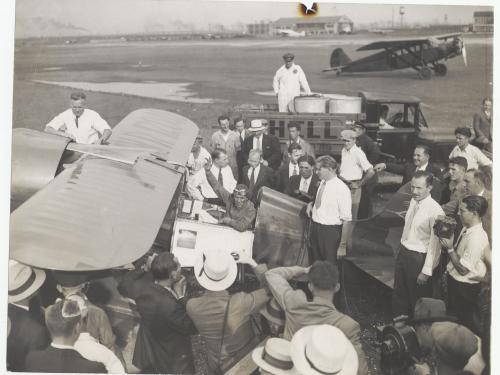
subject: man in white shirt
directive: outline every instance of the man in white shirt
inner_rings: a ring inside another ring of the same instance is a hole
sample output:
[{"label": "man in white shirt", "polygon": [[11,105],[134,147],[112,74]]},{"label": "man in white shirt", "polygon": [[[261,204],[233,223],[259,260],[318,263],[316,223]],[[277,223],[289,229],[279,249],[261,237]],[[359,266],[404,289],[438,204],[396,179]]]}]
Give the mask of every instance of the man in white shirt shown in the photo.
[{"label": "man in white shirt", "polygon": [[[213,190],[206,177],[205,169],[202,168],[189,178],[186,187],[188,192],[193,199],[202,200],[215,204],[222,204],[222,201],[215,191]],[[222,149],[215,149],[210,156],[213,161],[211,172],[221,185],[231,194],[236,186],[237,183],[232,173],[231,167],[228,164],[228,158],[226,152]]]},{"label": "man in white shirt", "polygon": [[316,170],[319,178],[322,180],[317,192],[314,202],[309,203],[306,209],[306,213],[312,219],[311,232],[311,245],[309,253],[309,260],[310,264],[317,260],[325,260],[329,261],[335,265],[337,264],[337,252],[340,242],[343,224],[351,219],[351,194],[348,187],[337,176],[337,163],[331,156],[321,156],[316,162]]},{"label": "man in white shirt", "polygon": [[302,87],[306,95],[311,95],[311,91],[304,73],[301,67],[293,62],[295,56],[291,53],[287,53],[282,56],[285,64],[278,69],[273,80],[273,89],[278,98],[279,112],[294,112],[294,98],[300,95],[301,87]]},{"label": "man in white shirt", "polygon": [[480,149],[473,145],[469,144],[472,133],[470,128],[464,127],[459,127],[455,129],[455,136],[457,144],[451,152],[449,156],[449,159],[459,156],[461,156],[467,159],[468,169],[478,169],[479,166],[492,166],[492,161],[485,156]]},{"label": "man in white shirt", "polygon": [[486,272],[486,267],[483,261],[485,248],[489,247],[488,237],[483,228],[481,218],[487,213],[488,203],[484,197],[473,195],[464,198],[460,204],[459,215],[463,228],[455,242],[453,237],[449,239],[440,238],[441,243],[448,251],[450,260],[447,266],[448,276],[448,311],[459,319],[459,323],[479,334],[473,320],[473,314],[476,307],[481,285],[477,279],[483,278]]},{"label": "man in white shirt", "polygon": [[59,114],[46,125],[45,131],[50,133],[63,135],[68,137],[77,143],[86,144],[105,144],[111,135],[111,129],[105,120],[96,112],[85,107],[86,101],[86,95],[82,92],[73,92],[70,97],[71,100],[70,104],[71,108]]},{"label": "man in white shirt", "polygon": [[356,146],[356,138],[357,134],[352,130],[342,130],[341,136],[345,146],[342,150],[342,159],[340,169],[340,179],[344,181],[350,189],[351,193],[352,209],[352,221],[346,222],[343,227],[342,232],[342,237],[338,253],[339,258],[345,256],[347,251],[352,250],[352,235],[355,223],[354,222],[357,218],[362,190],[362,186],[366,184],[375,173],[373,167],[369,162],[365,154],[360,147]]},{"label": "man in white shirt", "polygon": [[440,246],[438,238],[434,233],[433,228],[436,218],[445,214],[439,204],[430,196],[433,182],[433,176],[430,172],[417,171],[411,181],[411,190],[412,198],[405,216],[405,222],[401,240],[401,246],[396,258],[392,304],[392,311],[394,318],[403,315],[412,317],[415,303],[420,297],[430,297],[432,293],[432,284],[429,279],[433,275],[433,270],[438,263],[440,254]]},{"label": "man in white shirt", "polygon": [[225,150],[228,158],[228,162],[231,169],[234,177],[238,180],[237,152],[241,150],[241,143],[240,138],[237,133],[229,129],[230,119],[225,115],[221,115],[223,116],[219,116],[218,121],[220,129],[213,134],[211,138],[210,147],[212,151],[216,149],[221,149]]}]

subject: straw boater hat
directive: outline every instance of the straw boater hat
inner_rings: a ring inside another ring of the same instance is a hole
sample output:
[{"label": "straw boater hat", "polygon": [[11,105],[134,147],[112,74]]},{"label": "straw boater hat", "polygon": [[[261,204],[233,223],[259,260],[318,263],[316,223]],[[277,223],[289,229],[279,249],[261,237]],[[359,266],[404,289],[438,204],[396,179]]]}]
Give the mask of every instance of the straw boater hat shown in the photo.
[{"label": "straw boater hat", "polygon": [[212,291],[221,291],[230,287],[236,279],[238,271],[236,262],[230,253],[224,250],[212,250],[201,252],[198,256],[195,262],[194,267],[195,276],[200,285],[206,289]]},{"label": "straw boater hat", "polygon": [[303,328],[296,332],[291,341],[291,354],[294,365],[300,374],[315,375],[335,374],[338,375],[356,375],[358,368],[358,359],[357,354],[353,346],[340,329],[330,325],[311,325]]},{"label": "straw boater hat", "polygon": [[20,263],[14,260],[9,260],[9,267],[8,302],[11,303],[15,303],[23,300],[29,297],[37,291],[41,287],[45,280],[46,276],[45,271],[40,269],[32,268],[31,267]]},{"label": "straw boater hat", "polygon": [[267,303],[265,307],[260,310],[261,315],[262,315],[269,321],[280,326],[284,326],[286,320],[285,316],[285,312],[283,311],[278,303],[275,298],[271,298]]},{"label": "straw boater hat", "polygon": [[260,119],[254,119],[256,120],[252,120],[250,126],[247,130],[251,132],[256,131],[264,130],[265,128],[265,127]]},{"label": "straw boater hat", "polygon": [[299,375],[299,372],[294,368],[294,364],[290,355],[290,342],[284,339],[278,338],[270,338],[266,341],[265,346],[261,346],[253,350],[252,354],[252,358],[259,368],[275,375]]}]

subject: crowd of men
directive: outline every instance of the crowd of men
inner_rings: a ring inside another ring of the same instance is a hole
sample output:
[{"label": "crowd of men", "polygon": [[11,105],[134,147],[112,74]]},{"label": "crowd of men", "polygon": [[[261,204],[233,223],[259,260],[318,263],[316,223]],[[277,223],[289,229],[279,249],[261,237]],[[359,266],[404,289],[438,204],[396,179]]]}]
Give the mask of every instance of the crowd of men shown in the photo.
[{"label": "crowd of men", "polygon": [[[268,269],[243,253],[229,254],[223,251],[205,251],[199,254],[194,267],[194,277],[201,292],[192,296],[178,260],[169,251],[149,255],[119,279],[118,292],[134,302],[141,317],[132,362],[142,373],[195,373],[190,335],[200,334],[206,346],[207,365],[211,374],[222,373],[249,352],[262,374],[368,374],[367,360],[361,344],[359,323],[335,307],[334,296],[340,290],[338,260],[352,250],[354,227],[361,209],[365,217],[371,215],[372,207],[370,200],[379,173],[385,170],[402,175],[402,184],[409,184],[412,197],[404,219],[404,228],[396,258],[392,312],[397,321],[403,316],[415,327],[421,348],[436,355],[438,374],[487,373],[489,343],[491,250],[491,160],[471,142],[471,128],[456,128],[455,133],[457,145],[450,154],[447,171],[443,171],[432,163],[431,151],[426,145],[416,145],[412,162],[403,165],[380,162],[380,151],[361,122],[341,132],[343,144],[340,161],[329,155],[316,157],[313,147],[301,137],[301,125],[292,121],[287,124],[289,137],[283,153],[278,138],[267,133],[267,120],[253,120],[248,125],[240,118],[232,119],[222,115],[218,119],[219,129],[211,137],[205,149],[202,137],[196,139],[187,163],[188,171],[185,193],[193,199],[226,206],[226,213],[218,221],[241,232],[253,228],[261,187],[269,187],[306,203],[306,213],[310,220],[309,267],[292,266]],[[11,260],[9,264],[9,333],[7,347],[8,368],[13,371],[125,373],[126,367],[106,313],[87,298],[86,290],[88,283],[30,267]],[[66,133],[79,143],[106,143],[112,131],[98,114],[85,108],[85,94],[78,93],[71,96],[71,109],[59,115],[46,126],[47,131]],[[238,275],[238,263],[252,268],[260,287],[251,292],[229,293]],[[486,151],[491,145],[491,131],[485,136],[485,114],[475,116],[474,126],[484,130],[473,140]],[[254,317],[260,313],[272,336],[262,346]],[[456,220],[451,235],[443,236],[434,228],[446,215]],[[57,297],[44,307],[37,294],[50,287]],[[276,83],[287,74],[300,74],[287,71],[292,66],[293,56],[285,55],[284,71],[277,71]],[[307,279],[306,289],[294,288],[294,279]],[[414,371],[423,375],[428,368],[416,365]],[[485,105],[491,112],[491,99]]]}]

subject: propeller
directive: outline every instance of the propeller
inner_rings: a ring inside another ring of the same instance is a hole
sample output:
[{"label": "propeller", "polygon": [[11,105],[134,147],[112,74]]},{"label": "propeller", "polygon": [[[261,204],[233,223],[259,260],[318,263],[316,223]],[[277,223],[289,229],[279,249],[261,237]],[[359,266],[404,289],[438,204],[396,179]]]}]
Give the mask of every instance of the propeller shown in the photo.
[{"label": "propeller", "polygon": [[466,67],[468,66],[467,57],[466,48],[465,43],[461,42],[463,43],[462,50],[462,58],[463,56],[464,63]]}]

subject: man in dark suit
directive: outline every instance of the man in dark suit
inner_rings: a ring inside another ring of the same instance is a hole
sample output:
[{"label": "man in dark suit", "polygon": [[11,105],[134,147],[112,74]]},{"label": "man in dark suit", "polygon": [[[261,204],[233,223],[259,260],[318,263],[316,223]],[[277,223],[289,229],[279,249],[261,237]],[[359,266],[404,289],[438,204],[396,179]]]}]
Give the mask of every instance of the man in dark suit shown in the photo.
[{"label": "man in dark suit", "polygon": [[279,139],[272,135],[264,134],[265,128],[261,120],[252,120],[251,125],[248,130],[252,135],[245,140],[243,146],[243,154],[248,157],[250,150],[254,149],[258,149],[262,150],[263,165],[271,168],[276,171],[280,167],[281,161],[281,151]]},{"label": "man in dark suit", "polygon": [[287,194],[306,203],[312,202],[316,194],[320,181],[317,175],[313,171],[315,164],[315,159],[309,155],[303,155],[298,159],[299,171],[299,175],[290,177],[290,182],[288,186]]},{"label": "man in dark suit", "polygon": [[243,168],[247,161],[244,154],[243,149],[244,142],[250,135],[248,131],[245,127],[245,122],[240,116],[234,120],[234,130],[240,138],[240,142],[241,146],[236,155],[237,160],[238,172],[238,176],[241,176],[243,172]]},{"label": "man in dark suit", "polygon": [[291,177],[299,175],[299,171],[298,160],[304,154],[301,144],[293,143],[288,146],[287,153],[288,155],[286,163],[282,164],[278,171],[277,176],[277,187],[278,191],[284,193],[288,190],[289,186],[289,182]]},{"label": "man in dark suit", "polygon": [[46,274],[44,270],[34,269],[10,259],[9,264],[9,281],[8,314],[11,324],[11,329],[7,341],[7,370],[19,372],[25,371],[25,362],[28,351],[46,348],[50,341],[49,334],[45,326],[32,316],[29,310],[30,299],[33,299],[46,279]]},{"label": "man in dark suit", "polygon": [[263,164],[261,150],[257,149],[253,149],[249,151],[248,165],[243,168],[242,183],[249,187],[249,199],[256,205],[259,190],[261,187],[265,186],[275,189],[275,171]]},{"label": "man in dark suit", "polygon": [[80,334],[81,322],[82,317],[80,308],[76,301],[64,300],[60,300],[53,305],[48,307],[45,313],[45,321],[53,342],[44,350],[31,351],[28,355],[26,361],[26,371],[31,372],[74,373],[103,373],[107,371],[102,363],[87,360],[74,349],[74,345]]},{"label": "man in dark suit", "polygon": [[414,150],[413,159],[413,163],[400,164],[392,163],[379,163],[373,168],[378,172],[385,170],[392,173],[398,174],[403,176],[402,185],[410,182],[417,170],[418,171],[423,171],[432,173],[434,177],[434,183],[431,195],[435,201],[440,202],[441,198],[441,194],[444,187],[442,180],[442,174],[441,170],[430,162],[431,153],[430,152],[430,148],[426,145],[417,145]]},{"label": "man in dark suit", "polygon": [[144,373],[194,373],[190,335],[195,334],[196,330],[185,309],[184,297],[186,290],[186,279],[182,275],[179,263],[172,253],[163,252],[156,256],[151,263],[151,272],[141,270],[133,271],[123,277],[118,289],[122,295],[135,300],[141,319],[140,325],[133,357],[133,364],[139,368]]}]

